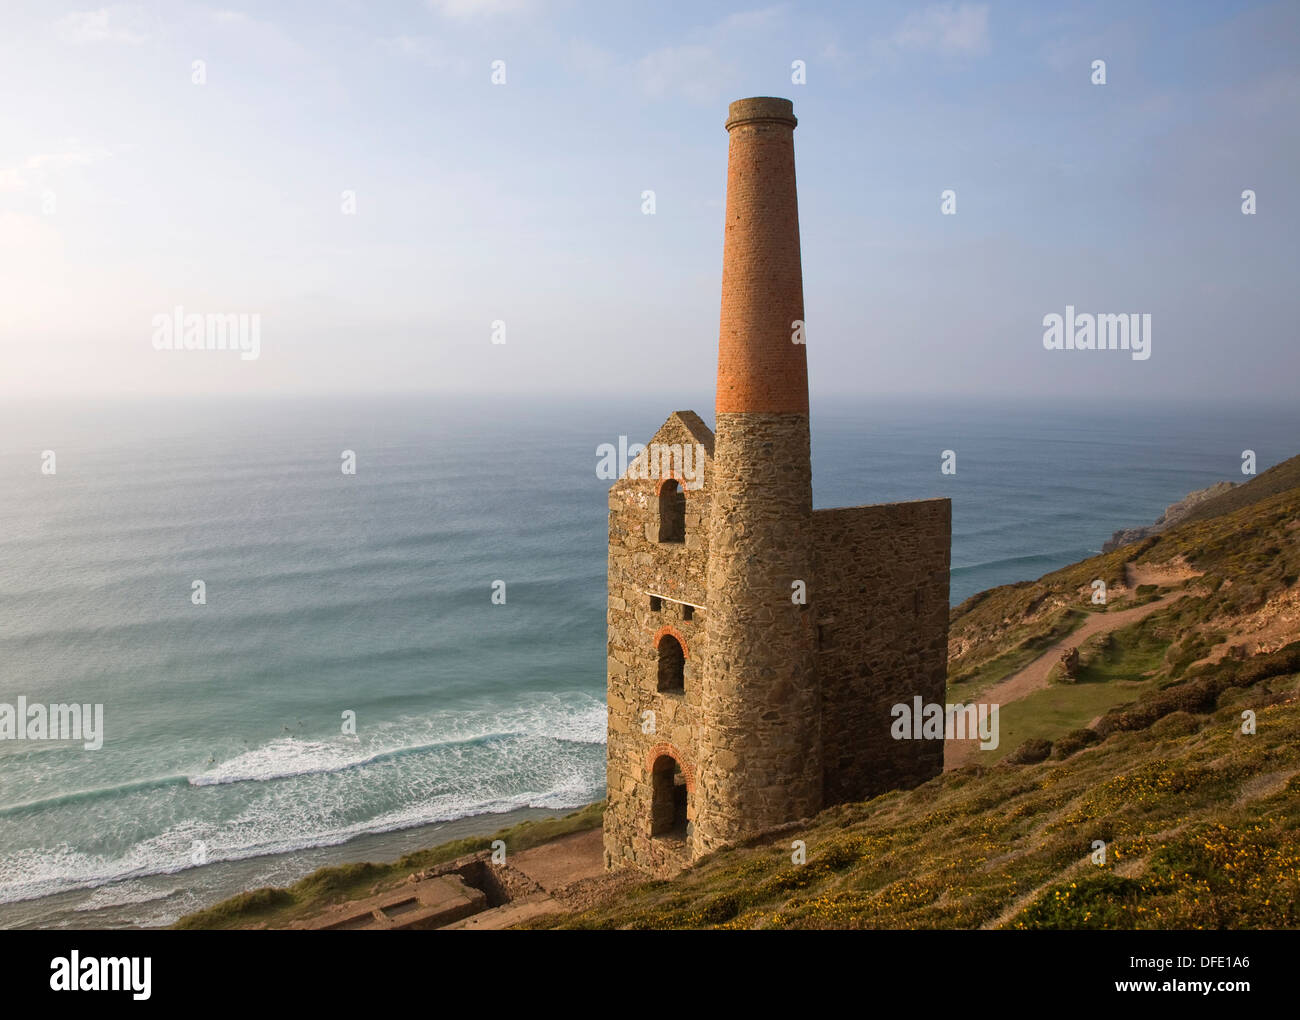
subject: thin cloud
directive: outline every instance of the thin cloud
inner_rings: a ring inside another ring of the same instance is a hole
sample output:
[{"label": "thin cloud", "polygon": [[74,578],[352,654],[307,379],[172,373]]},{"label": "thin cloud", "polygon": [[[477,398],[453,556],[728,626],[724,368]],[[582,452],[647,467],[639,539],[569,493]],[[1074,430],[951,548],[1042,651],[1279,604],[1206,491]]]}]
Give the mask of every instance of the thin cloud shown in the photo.
[{"label": "thin cloud", "polygon": [[845,52],[836,40],[829,41],[823,50],[823,57],[843,73],[854,76],[900,71],[910,57],[925,55],[954,58],[983,56],[992,49],[989,29],[988,4],[947,2],[933,5],[907,15],[893,31],[873,35],[864,43],[860,54]]},{"label": "thin cloud", "polygon": [[426,0],[426,5],[433,13],[455,20],[469,20],[481,17],[489,17],[498,15],[522,13],[536,7],[536,0]]},{"label": "thin cloud", "polygon": [[783,9],[780,5],[732,13],[711,26],[692,33],[690,41],[657,49],[642,56],[633,66],[634,75],[644,93],[655,98],[677,95],[701,103],[716,102],[736,79],[736,64],[724,55],[745,52],[748,43],[758,37],[771,36],[779,31]]},{"label": "thin cloud", "polygon": [[431,69],[454,69],[462,73],[468,73],[469,61],[461,54],[456,52],[444,41],[429,35],[400,35],[379,40],[379,44],[385,51],[416,62]]},{"label": "thin cloud", "polygon": [[603,77],[617,66],[617,57],[612,51],[583,38],[572,38],[568,44],[569,65],[579,71],[597,77]]},{"label": "thin cloud", "polygon": [[990,51],[990,43],[988,22],[989,8],[988,4],[960,3],[945,3],[935,5],[909,15],[890,38],[891,45],[901,51],[927,51],[947,55],[981,55]]},{"label": "thin cloud", "polygon": [[130,24],[139,22],[141,13],[138,7],[118,5],[89,11],[73,12],[58,19],[55,23],[56,35],[64,42],[76,45],[107,43],[137,44],[146,41],[148,35],[132,28]]},{"label": "thin cloud", "polygon": [[83,146],[74,139],[63,143],[57,150],[33,154],[14,166],[0,167],[0,191],[22,191],[34,183],[32,178],[45,179],[49,174],[76,167],[90,166],[110,158],[112,154],[110,150],[101,146]]},{"label": "thin cloud", "polygon": [[729,15],[721,21],[715,30],[724,33],[735,31],[749,31],[757,29],[768,29],[774,26],[784,12],[784,4],[769,7],[737,12]]},{"label": "thin cloud", "polygon": [[727,66],[711,47],[703,44],[685,44],[656,50],[641,58],[636,65],[636,74],[645,93],[657,99],[672,94],[680,94],[690,99],[705,102],[714,98],[728,79]]}]

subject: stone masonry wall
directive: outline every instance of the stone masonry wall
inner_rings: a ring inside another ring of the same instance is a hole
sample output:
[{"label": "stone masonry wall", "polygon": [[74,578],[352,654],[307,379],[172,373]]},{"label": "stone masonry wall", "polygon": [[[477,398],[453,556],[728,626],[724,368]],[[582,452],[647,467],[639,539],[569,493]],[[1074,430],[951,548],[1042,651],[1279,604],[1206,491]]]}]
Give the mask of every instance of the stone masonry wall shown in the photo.
[{"label": "stone masonry wall", "polygon": [[[659,543],[659,465],[652,466],[649,478],[623,477],[609,492],[608,607],[608,689],[607,806],[604,818],[605,866],[633,864],[651,871],[663,871],[687,862],[691,848],[669,840],[651,838],[652,770],[654,759],[665,753],[677,760],[688,778],[688,818],[694,817],[696,749],[704,649],[704,611],[663,599],[658,610],[651,610],[649,591],[704,607],[708,556],[709,485],[713,434],[693,412],[677,412],[650,441],[662,445],[703,443],[706,453],[702,488],[686,487],[685,542]],[[665,632],[676,636],[685,648],[684,689],[681,693],[658,692],[656,638]],[[655,712],[654,733],[643,733],[643,711]],[[627,475],[637,474],[635,461]]]},{"label": "stone masonry wall", "polygon": [[710,487],[711,506],[706,659],[700,733],[696,827],[697,851],[710,851],[753,832],[816,813],[820,806],[822,780],[819,695],[813,660],[815,636],[812,608],[792,602],[792,582],[802,580],[813,593],[811,482],[808,419],[800,414],[719,413]]},{"label": "stone masonry wall", "polygon": [[866,799],[891,789],[914,787],[943,771],[943,740],[895,740],[890,736],[891,706],[920,695],[926,703],[945,703],[949,596],[951,505],[947,498],[912,502],[814,511],[813,520],[816,578],[815,598],[819,643],[816,661],[821,684],[825,806]]}]

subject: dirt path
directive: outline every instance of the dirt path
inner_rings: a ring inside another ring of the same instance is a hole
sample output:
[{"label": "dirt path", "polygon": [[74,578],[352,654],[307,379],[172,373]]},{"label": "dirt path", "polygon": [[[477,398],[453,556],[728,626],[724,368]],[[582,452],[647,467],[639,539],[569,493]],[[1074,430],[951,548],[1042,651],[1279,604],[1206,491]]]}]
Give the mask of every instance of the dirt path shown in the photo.
[{"label": "dirt path", "polygon": [[[1183,597],[1183,592],[1128,609],[1091,615],[1080,628],[1051,646],[1040,656],[1018,671],[986,690],[978,699],[980,703],[1003,706],[1048,686],[1048,675],[1066,649],[1079,646],[1090,637],[1122,628],[1141,619]],[[946,740],[944,755],[946,772],[974,763],[978,754],[979,744],[978,740]]]}]

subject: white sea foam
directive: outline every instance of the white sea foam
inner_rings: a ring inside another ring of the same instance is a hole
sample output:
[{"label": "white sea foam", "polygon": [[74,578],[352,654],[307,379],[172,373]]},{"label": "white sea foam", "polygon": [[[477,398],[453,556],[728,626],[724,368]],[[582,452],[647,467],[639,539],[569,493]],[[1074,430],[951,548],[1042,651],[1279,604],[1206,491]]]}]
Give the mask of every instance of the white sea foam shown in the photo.
[{"label": "white sea foam", "polygon": [[[241,820],[246,841],[233,845],[212,844],[209,865],[341,844],[361,835],[383,833],[481,815],[499,814],[526,807],[560,810],[581,807],[592,799],[594,774],[586,784],[565,779],[561,786],[551,791],[530,791],[482,800],[454,797],[430,804],[415,804],[340,828],[325,830],[300,827],[306,820],[300,812],[281,812],[274,817]],[[136,845],[120,858],[81,853],[64,844],[54,848],[17,851],[0,860],[0,903],[13,903],[82,888],[97,888],[129,878],[176,874],[193,866],[180,850],[189,846],[175,839],[170,832]]]},{"label": "white sea foam", "polygon": [[251,781],[267,781],[341,770],[369,764],[389,756],[507,736],[531,735],[581,743],[604,743],[606,732],[606,705],[587,695],[537,697],[514,708],[452,713],[382,723],[356,737],[341,736],[328,740],[303,740],[293,736],[278,738],[189,778],[191,785],[202,786]]},{"label": "white sea foam", "polygon": [[[88,853],[65,843],[50,847],[18,849],[0,856],[0,903],[32,899],[80,888],[96,888],[134,878],[177,873],[191,869],[194,843],[203,842],[209,864],[337,845],[356,837],[528,807],[551,809],[577,808],[599,796],[604,776],[605,705],[586,694],[536,697],[507,710],[458,713],[377,724],[368,740],[327,741],[280,737],[190,779],[193,798],[242,793],[238,801],[214,801],[237,808],[208,818],[192,817],[177,821],[155,836],[138,840],[122,853]],[[130,883],[102,890],[103,900],[87,901],[86,910],[117,903]],[[208,801],[185,801],[186,809],[203,814]],[[139,892],[142,902],[162,895]],[[231,788],[246,779],[250,786]]]}]

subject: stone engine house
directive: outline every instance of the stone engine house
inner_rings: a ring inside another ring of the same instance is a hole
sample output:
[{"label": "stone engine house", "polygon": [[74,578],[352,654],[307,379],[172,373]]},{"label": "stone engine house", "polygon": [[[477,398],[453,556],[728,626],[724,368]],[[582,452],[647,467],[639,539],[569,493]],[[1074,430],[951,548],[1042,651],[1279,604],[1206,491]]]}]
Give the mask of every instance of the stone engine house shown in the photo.
[{"label": "stone engine house", "polygon": [[951,521],[948,499],[818,510],[812,508],[808,390],[791,103],[783,98],[751,98],[731,103],[715,431],[690,410],[672,414],[609,492],[607,805],[603,823],[606,867],[631,865],[656,873],[670,873],[700,856],[766,829],[812,816],[825,807],[919,784],[943,771],[943,741],[892,739],[893,704],[945,701]]}]

